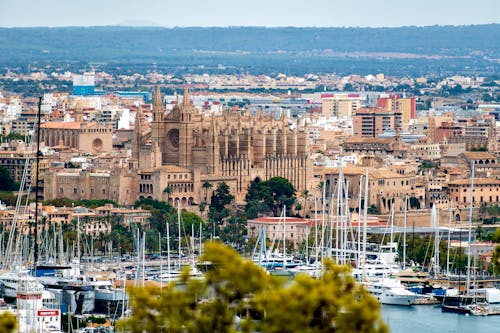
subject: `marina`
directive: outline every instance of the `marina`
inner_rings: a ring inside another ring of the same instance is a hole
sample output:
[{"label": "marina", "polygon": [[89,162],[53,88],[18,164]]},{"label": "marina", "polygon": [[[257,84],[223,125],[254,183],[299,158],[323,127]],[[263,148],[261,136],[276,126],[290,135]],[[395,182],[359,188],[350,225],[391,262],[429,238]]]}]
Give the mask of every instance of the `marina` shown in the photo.
[{"label": "marina", "polygon": [[419,332],[434,333],[476,332],[498,332],[500,325],[500,316],[482,316],[464,315],[453,313],[441,312],[441,305],[423,305],[407,307],[394,306],[390,305],[383,305],[381,311],[383,320],[388,324],[391,333],[415,333]]}]

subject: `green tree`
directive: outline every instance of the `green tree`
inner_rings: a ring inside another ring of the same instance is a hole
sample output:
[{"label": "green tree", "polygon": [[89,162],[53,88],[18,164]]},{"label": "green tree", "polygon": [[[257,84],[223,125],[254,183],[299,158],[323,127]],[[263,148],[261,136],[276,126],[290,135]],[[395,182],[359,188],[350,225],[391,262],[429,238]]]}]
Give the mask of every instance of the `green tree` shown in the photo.
[{"label": "green tree", "polygon": [[170,196],[172,192],[173,191],[171,186],[168,186],[163,190],[164,194],[165,192],[167,196],[167,202],[169,201],[170,197]]},{"label": "green tree", "polygon": [[234,196],[230,193],[230,189],[228,185],[224,182],[220,182],[222,183],[219,183],[217,188],[211,198],[211,200],[210,207],[216,210],[217,211],[221,211],[229,204],[234,200]]},{"label": "green tree", "polygon": [[295,189],[291,183],[286,178],[280,177],[274,177],[264,182],[269,188],[274,200],[273,209],[275,216],[279,216],[284,204],[287,208],[287,215],[291,215],[291,211],[294,204],[296,200],[295,193]]},{"label": "green tree", "polygon": [[134,248],[134,243],[132,231],[128,228],[120,224],[112,225],[112,229],[109,238],[113,243],[118,251],[118,252],[123,253],[131,252]]},{"label": "green tree", "polygon": [[492,239],[495,243],[499,243],[495,248],[494,251],[492,258],[493,265],[495,274],[498,275],[500,274],[500,232],[500,228],[497,228],[494,234]]},{"label": "green tree", "polygon": [[245,199],[247,204],[245,208],[245,213],[248,219],[252,219],[257,218],[261,214],[272,213],[273,198],[271,194],[270,189],[264,182],[261,182],[259,178],[257,178],[250,183]]},{"label": "green tree", "polygon": [[68,198],[57,198],[55,199],[47,200],[43,201],[43,205],[48,206],[46,205],[50,205],[58,207],[71,207],[76,204],[76,201],[72,200]]},{"label": "green tree", "polygon": [[264,214],[268,212],[273,212],[274,216],[280,216],[283,206],[286,205],[287,211],[287,215],[291,216],[292,208],[296,201],[294,186],[286,178],[280,177],[273,177],[266,181],[261,181],[257,179],[251,182],[246,197],[247,206],[246,213],[248,218],[253,218],[257,217],[258,213]]},{"label": "green tree", "polygon": [[328,261],[325,266],[325,272],[321,278],[317,279],[304,275],[298,275],[292,283],[270,275],[251,261],[240,257],[235,251],[217,243],[207,243],[201,261],[212,263],[203,280],[190,279],[187,270],[178,283],[185,285],[181,289],[175,283],[162,287],[133,288],[129,290],[132,312],[131,316],[118,322],[117,328],[121,331],[134,333],[153,332],[198,332],[203,333],[221,332],[318,332],[389,332],[380,315],[380,304],[362,286],[354,281],[348,266],[336,266]]},{"label": "green tree", "polygon": [[412,196],[412,197],[409,198],[409,204],[410,208],[420,209],[421,205],[420,204],[420,200],[417,198]]},{"label": "green tree", "polygon": [[203,188],[205,193],[204,196],[204,202],[206,203],[208,199],[208,190],[212,188],[213,187],[212,183],[211,183],[207,181],[206,181],[202,184],[202,188]]},{"label": "green tree", "polygon": [[234,196],[230,192],[229,186],[225,182],[219,183],[217,188],[214,192],[211,198],[211,202],[209,207],[208,220],[210,227],[213,236],[219,236],[219,226],[224,224],[225,219],[229,216],[230,212],[229,208],[227,206],[234,200]]},{"label": "green tree", "polygon": [[245,242],[245,237],[247,233],[247,223],[246,219],[240,216],[232,216],[227,219],[224,225],[223,229],[221,230],[220,237],[223,242],[230,245],[235,248],[239,250],[244,246]]},{"label": "green tree", "polygon": [[3,166],[0,166],[0,191],[13,191],[18,189],[19,185],[15,183],[7,169]]}]

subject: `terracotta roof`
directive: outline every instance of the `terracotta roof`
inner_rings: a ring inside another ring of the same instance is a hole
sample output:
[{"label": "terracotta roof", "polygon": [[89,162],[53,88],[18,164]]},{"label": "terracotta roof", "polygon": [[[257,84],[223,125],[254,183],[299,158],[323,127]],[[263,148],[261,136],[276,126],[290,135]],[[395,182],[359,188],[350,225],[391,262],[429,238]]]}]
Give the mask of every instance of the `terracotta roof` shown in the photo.
[{"label": "terracotta roof", "polygon": [[344,143],[371,143],[388,144],[392,143],[394,140],[390,138],[357,138],[353,137],[345,140]]},{"label": "terracotta roof", "polygon": [[[477,178],[479,179],[474,179],[474,185],[500,185],[500,180],[495,178]],[[460,179],[448,182],[449,185],[467,185],[471,183],[471,181],[468,177],[467,179]]]},{"label": "terracotta roof", "polygon": [[468,151],[463,153],[466,158],[472,160],[491,159],[496,159],[496,157],[490,153],[488,152],[470,152]]},{"label": "terracotta roof", "polygon": [[81,127],[81,122],[63,122],[52,121],[41,124],[40,128],[55,129],[80,129]]},{"label": "terracotta roof", "polygon": [[[369,168],[368,170],[370,179],[374,178],[376,179],[385,178],[383,179],[392,178],[408,178],[412,176],[404,175],[400,174],[388,169],[382,168]],[[344,175],[365,175],[366,171],[366,167],[361,167],[349,165],[343,167],[343,171]],[[332,168],[324,167],[324,174],[333,174],[335,175],[339,173],[339,167]]]},{"label": "terracotta roof", "polygon": [[380,178],[384,179],[393,178],[410,178],[411,176],[406,175],[402,175],[400,174],[387,169],[371,168],[373,169],[369,169],[369,177],[372,178],[380,179]]},{"label": "terracotta roof", "polygon": [[148,169],[141,170],[141,172],[148,173],[153,173],[153,172],[162,170],[167,172],[170,173],[191,173],[191,170],[174,165],[166,165],[162,166]]}]

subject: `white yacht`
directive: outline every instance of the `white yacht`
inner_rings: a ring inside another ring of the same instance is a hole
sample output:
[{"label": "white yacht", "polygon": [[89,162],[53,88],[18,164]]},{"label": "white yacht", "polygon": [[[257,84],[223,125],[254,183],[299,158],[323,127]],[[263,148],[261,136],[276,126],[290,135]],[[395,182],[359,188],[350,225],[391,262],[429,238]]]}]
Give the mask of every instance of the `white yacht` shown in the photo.
[{"label": "white yacht", "polygon": [[363,282],[363,284],[372,295],[376,297],[378,301],[382,304],[393,305],[401,305],[408,306],[412,305],[417,298],[419,298],[419,295],[408,290],[403,286],[399,280],[388,278],[384,278],[382,279]]},{"label": "white yacht", "polygon": [[322,264],[317,262],[316,262],[312,264],[300,265],[290,269],[290,270],[294,275],[303,274],[308,275],[314,278],[320,278],[322,274],[323,268]]},{"label": "white yacht", "polygon": [[[180,279],[183,273],[183,269],[182,268],[180,269],[172,269],[168,272],[164,272],[158,275],[154,280],[160,282],[178,282]],[[186,266],[189,267],[189,272],[188,274],[189,278],[194,279],[202,279],[204,278],[204,274],[195,267],[191,266]]]},{"label": "white yacht", "polygon": [[397,264],[389,264],[381,260],[370,260],[361,266],[353,270],[353,275],[356,280],[360,281],[364,279],[377,279],[388,278],[397,273],[401,271]]},{"label": "white yacht", "polygon": [[27,285],[28,290],[43,290],[44,288],[42,284],[38,282],[36,278],[30,275],[25,272],[9,271],[0,275],[0,283],[3,287],[3,295],[6,300],[13,300],[18,297],[19,287],[19,283],[22,279],[23,285]]}]

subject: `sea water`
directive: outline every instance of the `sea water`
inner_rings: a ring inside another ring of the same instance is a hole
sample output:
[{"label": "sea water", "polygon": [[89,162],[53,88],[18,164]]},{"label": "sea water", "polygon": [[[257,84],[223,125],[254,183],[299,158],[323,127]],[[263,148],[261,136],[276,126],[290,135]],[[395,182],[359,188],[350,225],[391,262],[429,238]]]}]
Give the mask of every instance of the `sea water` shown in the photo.
[{"label": "sea water", "polygon": [[451,313],[441,312],[441,305],[415,305],[410,307],[382,305],[382,316],[384,320],[388,325],[391,333],[415,333],[419,332],[428,333],[453,333],[457,332],[464,333],[500,333],[500,316],[477,316]]}]

